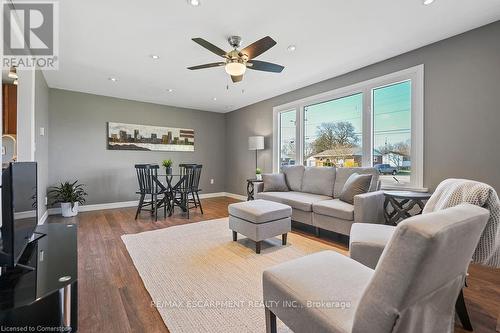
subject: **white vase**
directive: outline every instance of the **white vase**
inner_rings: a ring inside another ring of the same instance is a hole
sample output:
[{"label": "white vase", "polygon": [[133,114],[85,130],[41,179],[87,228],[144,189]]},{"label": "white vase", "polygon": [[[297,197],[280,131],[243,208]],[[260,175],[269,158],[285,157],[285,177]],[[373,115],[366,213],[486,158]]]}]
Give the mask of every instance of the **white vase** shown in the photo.
[{"label": "white vase", "polygon": [[72,209],[72,204],[68,202],[69,203],[61,203],[61,209],[63,218],[64,217],[73,217],[77,215],[78,213],[79,203],[77,202],[74,203]]},{"label": "white vase", "polygon": [[256,180],[262,180],[262,174],[256,174]]}]

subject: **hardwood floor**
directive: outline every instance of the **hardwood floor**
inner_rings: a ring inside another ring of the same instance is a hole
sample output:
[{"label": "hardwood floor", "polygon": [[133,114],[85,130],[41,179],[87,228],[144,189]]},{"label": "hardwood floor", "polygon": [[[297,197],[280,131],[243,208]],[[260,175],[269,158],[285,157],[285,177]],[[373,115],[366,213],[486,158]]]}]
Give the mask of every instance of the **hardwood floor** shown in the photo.
[{"label": "hardwood floor", "polygon": [[[127,208],[87,212],[82,212],[77,217],[69,219],[53,216],[49,218],[49,223],[78,223],[79,311],[79,332],[168,332],[159,314],[151,304],[151,299],[141,280],[121,239],[121,235],[159,229],[171,226],[219,218],[227,216],[227,205],[238,200],[226,197],[203,199],[204,215],[197,211],[191,211],[191,217],[189,221],[178,212],[170,218],[164,219],[161,213],[158,222],[153,222],[147,212],[142,213],[139,220],[134,220],[135,208]],[[500,271],[472,265],[470,269],[469,286],[465,291],[466,301],[476,333],[485,333],[500,332],[499,312],[500,308]],[[347,252],[346,245],[323,237],[320,241],[333,245],[341,251]],[[300,230],[293,231],[309,238],[318,240],[315,236]],[[467,332],[456,326],[455,333]]]}]

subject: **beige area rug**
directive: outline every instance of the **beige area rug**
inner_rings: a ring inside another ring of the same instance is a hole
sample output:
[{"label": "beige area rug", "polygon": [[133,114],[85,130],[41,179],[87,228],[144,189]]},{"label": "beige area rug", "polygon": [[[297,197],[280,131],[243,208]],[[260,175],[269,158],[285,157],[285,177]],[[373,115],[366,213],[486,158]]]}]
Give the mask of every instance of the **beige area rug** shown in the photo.
[{"label": "beige area rug", "polygon": [[[281,247],[281,238],[276,238],[263,242],[261,254],[257,255],[254,251],[255,243],[239,235],[240,240],[233,242],[231,232],[228,228],[228,219],[224,218],[140,233],[121,236],[144,283],[167,327],[171,333],[184,332],[265,332],[264,310],[262,306],[262,272],[268,267],[316,252],[324,250],[337,250],[331,246],[294,234],[288,234],[288,245]],[[280,322],[278,332],[288,332],[287,328]]]}]

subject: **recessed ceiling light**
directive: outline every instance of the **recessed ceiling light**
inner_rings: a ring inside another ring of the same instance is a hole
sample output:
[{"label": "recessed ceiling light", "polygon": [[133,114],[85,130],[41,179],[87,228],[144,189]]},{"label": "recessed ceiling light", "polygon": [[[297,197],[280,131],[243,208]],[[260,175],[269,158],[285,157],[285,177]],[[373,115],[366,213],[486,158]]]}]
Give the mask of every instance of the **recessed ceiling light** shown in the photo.
[{"label": "recessed ceiling light", "polygon": [[196,7],[201,5],[201,4],[200,0],[188,0],[188,3],[192,6]]},{"label": "recessed ceiling light", "polygon": [[296,46],[292,44],[293,45],[289,45],[287,48],[288,51],[290,52],[294,52],[296,50]]},{"label": "recessed ceiling light", "polygon": [[218,99],[215,97],[213,97],[213,101],[216,101]]},{"label": "recessed ceiling light", "polygon": [[114,77],[110,77],[107,79],[113,82],[116,82],[117,80],[118,79]]},{"label": "recessed ceiling light", "polygon": [[173,92],[173,89],[170,88],[166,90],[170,93]]},{"label": "recessed ceiling light", "polygon": [[151,55],[151,58],[155,60],[159,59],[161,57],[157,55]]},{"label": "recessed ceiling light", "polygon": [[423,4],[425,5],[429,5],[433,3],[435,0],[423,0]]}]

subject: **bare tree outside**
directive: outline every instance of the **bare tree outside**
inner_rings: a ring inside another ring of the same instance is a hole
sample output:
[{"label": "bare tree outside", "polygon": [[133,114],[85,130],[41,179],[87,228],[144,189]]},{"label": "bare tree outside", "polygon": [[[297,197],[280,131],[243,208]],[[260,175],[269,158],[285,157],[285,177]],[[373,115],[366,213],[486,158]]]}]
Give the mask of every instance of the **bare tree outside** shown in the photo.
[{"label": "bare tree outside", "polygon": [[354,127],[351,122],[343,121],[338,122],[332,122],[322,123],[317,129],[317,138],[312,143],[311,155],[319,153],[329,149],[340,148],[350,148],[354,147],[358,144],[359,140]]}]

